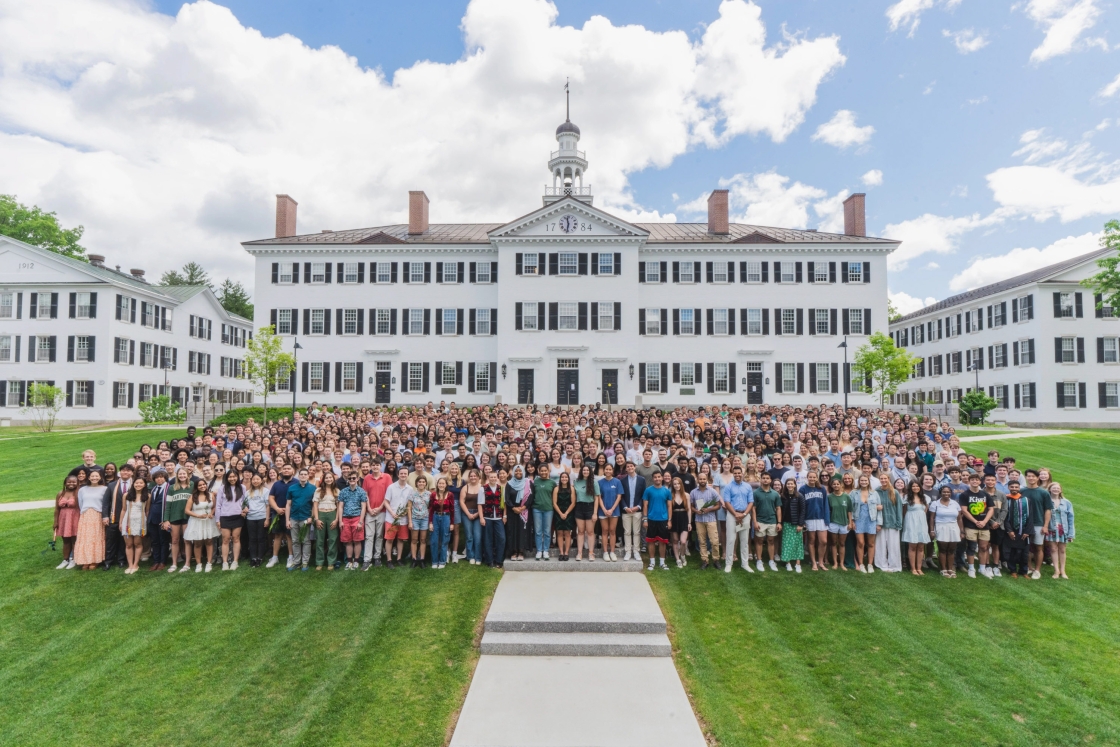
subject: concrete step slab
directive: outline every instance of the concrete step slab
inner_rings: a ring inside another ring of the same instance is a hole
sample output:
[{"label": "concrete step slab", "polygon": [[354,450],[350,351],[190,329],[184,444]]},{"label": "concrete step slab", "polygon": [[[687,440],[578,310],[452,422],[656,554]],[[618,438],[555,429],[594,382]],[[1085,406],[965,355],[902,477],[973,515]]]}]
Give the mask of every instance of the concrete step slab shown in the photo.
[{"label": "concrete step slab", "polygon": [[639,572],[644,568],[642,562],[633,560],[606,561],[600,558],[590,561],[586,560],[576,561],[573,554],[567,561],[562,561],[554,555],[548,560],[537,560],[529,556],[523,561],[506,560],[504,566],[506,570],[530,572]]},{"label": "concrete step slab", "polygon": [[665,632],[665,620],[644,575],[635,573],[557,574],[524,573],[507,571],[499,584],[485,622],[486,632],[521,633],[615,633],[648,634]]},{"label": "concrete step slab", "polygon": [[624,657],[671,657],[671,646],[666,634],[568,633],[513,633],[485,632],[481,642],[481,653],[485,655],[526,656],[601,656]]}]

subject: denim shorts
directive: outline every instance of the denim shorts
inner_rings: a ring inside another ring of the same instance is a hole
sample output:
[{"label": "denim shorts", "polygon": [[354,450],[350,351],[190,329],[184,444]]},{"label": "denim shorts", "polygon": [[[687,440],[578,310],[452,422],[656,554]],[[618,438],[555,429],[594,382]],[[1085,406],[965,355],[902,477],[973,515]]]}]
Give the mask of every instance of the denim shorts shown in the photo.
[{"label": "denim shorts", "polygon": [[834,534],[845,535],[849,533],[848,525],[842,525],[832,522],[830,522],[828,526],[828,532]]}]

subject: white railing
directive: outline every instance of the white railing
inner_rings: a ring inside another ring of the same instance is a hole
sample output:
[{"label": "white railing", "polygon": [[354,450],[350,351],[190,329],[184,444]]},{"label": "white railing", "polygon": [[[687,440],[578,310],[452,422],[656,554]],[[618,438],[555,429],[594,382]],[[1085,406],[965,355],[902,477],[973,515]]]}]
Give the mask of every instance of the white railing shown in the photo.
[{"label": "white railing", "polygon": [[581,160],[585,160],[585,152],[574,149],[561,149],[561,150],[550,152],[550,160],[552,160],[560,157],[573,158],[577,158]]},{"label": "white railing", "polygon": [[591,196],[591,185],[581,187],[575,186],[569,186],[551,187],[546,185],[544,195],[547,196]]}]

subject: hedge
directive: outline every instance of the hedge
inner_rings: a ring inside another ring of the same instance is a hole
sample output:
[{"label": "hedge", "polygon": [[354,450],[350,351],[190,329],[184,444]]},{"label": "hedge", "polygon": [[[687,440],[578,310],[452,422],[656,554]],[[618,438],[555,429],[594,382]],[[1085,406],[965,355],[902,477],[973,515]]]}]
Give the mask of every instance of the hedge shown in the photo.
[{"label": "hedge", "polygon": [[[207,425],[214,427],[224,424],[229,425],[245,425],[251,417],[258,424],[263,424],[264,411],[263,407],[255,406],[233,408],[226,412],[211,419]],[[269,406],[269,414],[273,422],[280,418],[291,418],[291,406]],[[340,407],[331,406],[332,411],[336,410],[355,411],[352,407]],[[307,407],[298,407],[297,411],[306,417]]]}]

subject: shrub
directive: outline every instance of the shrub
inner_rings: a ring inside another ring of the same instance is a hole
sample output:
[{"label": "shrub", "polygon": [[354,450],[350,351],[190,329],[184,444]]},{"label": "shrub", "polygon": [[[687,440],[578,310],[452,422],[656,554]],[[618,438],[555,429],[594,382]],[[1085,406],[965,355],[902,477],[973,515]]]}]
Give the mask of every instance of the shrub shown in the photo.
[{"label": "shrub", "polygon": [[[959,418],[962,424],[969,425],[982,423],[990,411],[998,406],[999,402],[980,390],[973,390],[962,396],[958,406]],[[971,417],[973,411],[978,411],[981,415],[977,418]]]},{"label": "shrub", "polygon": [[173,403],[168,395],[159,395],[139,404],[139,408],[144,423],[169,422],[181,423],[185,420],[186,414],[185,408],[178,404]]}]

